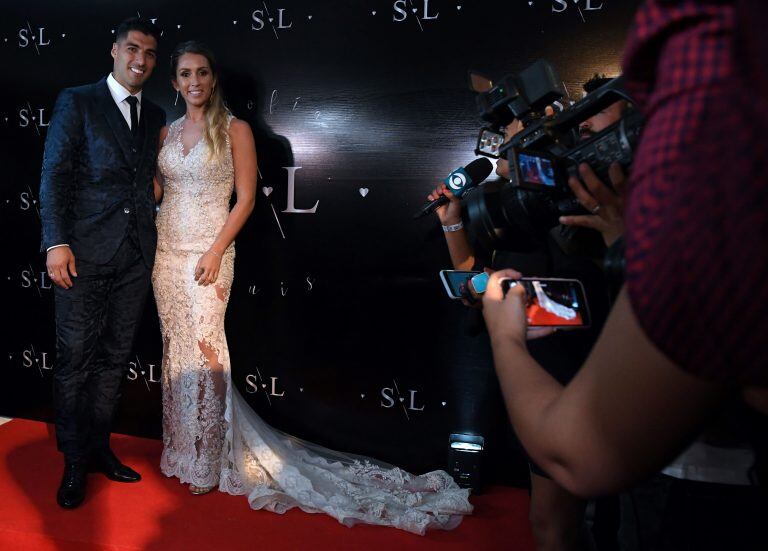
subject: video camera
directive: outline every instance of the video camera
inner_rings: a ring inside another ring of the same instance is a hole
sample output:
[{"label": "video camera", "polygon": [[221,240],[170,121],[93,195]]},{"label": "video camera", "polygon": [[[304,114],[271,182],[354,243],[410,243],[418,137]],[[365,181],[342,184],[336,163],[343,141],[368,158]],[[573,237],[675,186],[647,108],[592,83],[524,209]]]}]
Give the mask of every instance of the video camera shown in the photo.
[{"label": "video camera", "polygon": [[[489,184],[466,196],[465,225],[491,250],[500,246],[521,252],[527,252],[541,247],[548,231],[557,225],[560,215],[588,214],[578,202],[567,183],[570,176],[578,176],[578,165],[587,162],[604,183],[609,184],[608,169],[615,161],[626,169],[632,162],[633,154],[642,130],[643,118],[635,109],[627,108],[621,120],[586,140],[580,140],[578,130],[581,123],[620,99],[632,102],[624,87],[624,77],[613,79],[570,106],[562,104],[563,93],[556,71],[548,62],[541,59],[519,74],[506,77],[496,86],[476,73],[470,75],[472,89],[478,92],[477,101],[482,118],[492,124],[480,131],[476,153],[492,157],[507,157],[510,168],[510,182]],[[525,128],[504,144],[502,135],[495,131],[515,119],[520,120]],[[544,115],[545,107],[553,104],[562,110],[552,115]]]}]

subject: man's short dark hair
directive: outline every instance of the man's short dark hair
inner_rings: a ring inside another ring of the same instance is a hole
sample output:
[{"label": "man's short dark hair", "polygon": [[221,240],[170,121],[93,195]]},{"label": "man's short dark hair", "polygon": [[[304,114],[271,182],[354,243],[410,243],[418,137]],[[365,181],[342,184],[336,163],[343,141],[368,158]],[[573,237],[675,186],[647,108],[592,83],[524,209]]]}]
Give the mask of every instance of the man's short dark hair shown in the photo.
[{"label": "man's short dark hair", "polygon": [[147,19],[136,17],[132,17],[121,22],[116,31],[115,36],[115,42],[118,42],[126,38],[130,31],[137,31],[149,36],[153,36],[158,44],[160,42],[161,34],[161,30],[153,23]]},{"label": "man's short dark hair", "polygon": [[602,74],[602,75],[595,73],[583,86],[584,91],[588,94],[599,88],[609,82],[613,79]]}]

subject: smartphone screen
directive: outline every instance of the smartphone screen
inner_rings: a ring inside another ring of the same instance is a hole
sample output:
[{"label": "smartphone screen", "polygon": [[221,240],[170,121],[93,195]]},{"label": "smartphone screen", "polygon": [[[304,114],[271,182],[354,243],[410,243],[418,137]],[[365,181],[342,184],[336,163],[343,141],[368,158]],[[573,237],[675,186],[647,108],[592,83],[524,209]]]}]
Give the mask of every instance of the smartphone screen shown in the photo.
[{"label": "smartphone screen", "polygon": [[582,284],[578,280],[564,279],[532,278],[523,278],[515,283],[509,279],[509,283],[505,281],[503,287],[507,288],[513,284],[520,284],[524,286],[527,292],[526,312],[529,326],[534,327],[558,327],[581,328],[589,327],[591,321],[584,291]]},{"label": "smartphone screen", "polygon": [[461,299],[466,292],[468,282],[473,277],[483,272],[476,271],[440,270],[440,276],[448,296],[454,299]]}]

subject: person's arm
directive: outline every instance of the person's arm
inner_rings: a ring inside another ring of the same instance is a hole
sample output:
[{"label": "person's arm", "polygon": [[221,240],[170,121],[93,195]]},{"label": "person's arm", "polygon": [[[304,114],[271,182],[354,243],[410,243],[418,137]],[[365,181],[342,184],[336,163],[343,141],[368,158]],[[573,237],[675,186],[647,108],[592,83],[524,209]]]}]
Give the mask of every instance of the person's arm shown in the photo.
[{"label": "person's arm", "polygon": [[577,178],[571,177],[567,183],[582,206],[593,214],[579,215],[563,216],[558,220],[564,225],[585,227],[593,229],[601,233],[605,243],[609,247],[624,233],[623,202],[624,191],[626,182],[626,175],[619,164],[615,163],[609,167],[609,176],[613,190],[605,185],[597,176],[588,164],[579,165],[579,172],[584,184]]},{"label": "person's arm", "polygon": [[620,293],[603,331],[586,362],[571,383],[563,388],[528,353],[526,343],[525,290],[519,285],[512,288],[504,299],[499,282],[502,277],[517,278],[521,275],[508,269],[492,275],[484,300],[484,315],[492,341],[495,365],[509,415],[516,432],[531,457],[562,486],[575,494],[586,497],[616,492],[642,477],[660,469],[683,448],[721,396],[722,388],[686,374],[661,353],[645,335],[633,313],[626,289]]},{"label": "person's arm", "polygon": [[233,159],[236,196],[237,200],[220,232],[209,250],[200,258],[195,269],[195,279],[202,285],[207,285],[215,282],[218,276],[222,256],[244,225],[253,210],[255,204],[257,175],[257,159],[254,139],[250,127],[246,122],[235,119],[230,124],[229,133]]},{"label": "person's arm", "polygon": [[[155,202],[159,204],[162,199],[164,191],[163,187],[164,183],[162,175],[158,164],[153,180],[153,186]],[[168,134],[168,126],[163,126],[160,131],[159,137],[158,152],[159,152],[163,145]]]},{"label": "person's arm", "polygon": [[71,90],[64,90],[57,98],[47,133],[41,174],[40,199],[42,230],[42,246],[46,253],[46,267],[52,281],[61,288],[70,288],[72,284],[71,276],[77,276],[74,256],[68,244],[70,240],[66,230],[65,213],[75,182],[75,164],[83,139],[83,128],[82,117],[77,100]]},{"label": "person's arm", "polygon": [[449,251],[454,269],[467,271],[475,269],[476,261],[474,250],[470,244],[465,228],[451,232],[444,232]]},{"label": "person's arm", "polygon": [[[453,231],[444,231],[446,242],[448,246],[453,267],[457,270],[473,270],[476,262],[474,251],[470,243],[465,229],[462,227]],[[455,197],[445,184],[442,184],[428,196],[428,201],[433,201],[444,195],[449,199],[449,203],[440,207],[435,211],[443,227],[450,227],[462,224],[461,203],[459,199]]]}]

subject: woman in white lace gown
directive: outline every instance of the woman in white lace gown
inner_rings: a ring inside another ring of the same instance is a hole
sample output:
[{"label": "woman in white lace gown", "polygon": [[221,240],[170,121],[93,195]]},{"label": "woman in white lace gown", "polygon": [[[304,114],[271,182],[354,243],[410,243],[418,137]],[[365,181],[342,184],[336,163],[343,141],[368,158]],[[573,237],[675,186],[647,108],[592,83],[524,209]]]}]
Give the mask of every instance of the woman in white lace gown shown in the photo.
[{"label": "woman in white lace gown", "polygon": [[[335,452],[285,434],[267,425],[257,416],[232,385],[224,319],[234,268],[234,239],[254,207],[257,169],[253,138],[248,124],[233,118],[224,105],[217,84],[215,59],[209,50],[198,42],[182,43],[172,54],[173,84],[186,103],[187,113],[162,131],[155,194],[161,203],[157,219],[158,247],[152,282],[160,318],[164,349],[162,369],[163,411],[163,435],[162,472],[188,484],[191,492],[199,495],[215,488],[231,494],[247,495],[251,507],[281,513],[295,506],[309,512],[325,512],[348,526],[358,522],[392,526],[422,534],[428,528],[453,528],[472,510],[466,489],[460,489],[445,471],[436,471],[418,477],[370,458]],[[238,197],[234,207],[229,209],[233,189]]]}]

